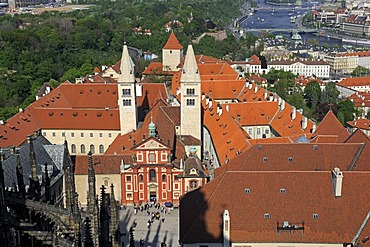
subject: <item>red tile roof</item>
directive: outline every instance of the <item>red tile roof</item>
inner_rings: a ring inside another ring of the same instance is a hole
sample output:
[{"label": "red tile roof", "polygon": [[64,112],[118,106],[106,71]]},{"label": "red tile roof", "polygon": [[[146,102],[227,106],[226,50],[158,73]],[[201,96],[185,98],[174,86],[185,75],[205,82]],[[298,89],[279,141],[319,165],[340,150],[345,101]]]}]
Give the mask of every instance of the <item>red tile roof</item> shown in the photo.
[{"label": "red tile roof", "polygon": [[358,118],[360,119],[356,119],[352,121],[347,122],[347,124],[353,128],[356,128],[370,131],[370,120],[368,119],[362,118]]},{"label": "red tile roof", "polygon": [[163,70],[163,66],[162,62],[151,62],[148,67],[144,70],[142,74],[145,75],[171,75],[175,74],[175,71],[165,71]]},{"label": "red tile roof", "polygon": [[169,38],[166,43],[164,47],[163,48],[163,49],[172,50],[179,50],[183,49],[183,47],[179,42],[174,33],[172,32],[169,37]]},{"label": "red tile roof", "polygon": [[326,114],[326,115],[315,131],[312,135],[312,139],[319,135],[321,136],[325,136],[329,135],[330,136],[334,136],[334,135],[338,136],[337,141],[338,142],[343,142],[348,138],[350,134],[348,132],[342,125],[331,110]]},{"label": "red tile roof", "polygon": [[235,120],[232,117],[228,111],[227,112],[224,106],[220,117],[217,113],[217,101],[211,99],[212,105],[210,108],[210,103],[206,106],[206,99],[202,100],[203,118],[203,124],[209,131],[211,135],[220,163],[224,165],[226,158],[230,160],[240,153],[247,149],[248,147],[246,140],[251,138],[249,136]]},{"label": "red tile roof", "polygon": [[[120,170],[121,164],[132,164],[132,155],[93,155],[92,157],[94,165],[95,174],[120,174]],[[75,161],[75,175],[88,175],[88,169],[89,165],[88,160],[88,155],[77,155]]]},{"label": "red tile roof", "polygon": [[[359,229],[369,211],[370,197],[370,190],[369,186],[370,172],[343,172],[342,196],[338,198],[334,197],[332,173],[328,171],[322,172],[315,171],[311,172],[260,172],[228,171],[223,175],[218,177],[198,190],[188,193],[181,199],[180,216],[180,242],[185,244],[196,243],[222,243],[222,215],[226,208],[229,212],[230,218],[230,242],[235,243],[305,243],[309,244],[318,243],[336,243],[351,242]],[[277,229],[277,221],[280,227],[284,221],[293,226],[304,226],[304,231],[292,228],[291,231]],[[265,214],[269,214],[269,218],[265,220]],[[317,214],[318,218],[314,219],[313,214]],[[246,193],[245,189],[249,189],[250,194]],[[283,188],[285,193],[280,193]]]},{"label": "red tile roof", "polygon": [[[259,143],[250,148],[248,152],[240,154],[239,156],[229,162],[224,170],[235,171],[315,171],[319,170],[324,171],[328,171],[332,170],[336,167],[338,167],[342,170],[348,170],[357,155],[363,155],[360,149],[362,143],[336,143],[322,144],[300,143],[281,143],[265,144]],[[370,164],[367,165],[367,170],[370,171]]]},{"label": "red tile roof", "polygon": [[354,103],[355,107],[370,107],[370,93],[357,91],[357,92],[348,97],[347,99],[351,100]]},{"label": "red tile roof", "polygon": [[336,84],[347,87],[362,86],[370,86],[370,76],[368,77],[360,77],[346,78]]}]

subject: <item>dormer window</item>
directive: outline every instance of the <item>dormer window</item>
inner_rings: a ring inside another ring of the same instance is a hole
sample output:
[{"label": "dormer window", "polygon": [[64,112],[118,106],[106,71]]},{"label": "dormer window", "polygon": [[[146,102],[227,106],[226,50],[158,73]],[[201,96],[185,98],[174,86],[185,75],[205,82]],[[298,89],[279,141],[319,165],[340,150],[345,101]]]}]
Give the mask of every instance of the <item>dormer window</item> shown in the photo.
[{"label": "dormer window", "polygon": [[285,194],[286,192],[287,191],[283,188],[280,189],[280,194]]},{"label": "dormer window", "polygon": [[265,213],[264,215],[264,219],[270,219],[270,214],[269,213]]},{"label": "dormer window", "polygon": [[190,171],[190,175],[197,175],[198,174],[196,169],[194,168],[193,167]]}]

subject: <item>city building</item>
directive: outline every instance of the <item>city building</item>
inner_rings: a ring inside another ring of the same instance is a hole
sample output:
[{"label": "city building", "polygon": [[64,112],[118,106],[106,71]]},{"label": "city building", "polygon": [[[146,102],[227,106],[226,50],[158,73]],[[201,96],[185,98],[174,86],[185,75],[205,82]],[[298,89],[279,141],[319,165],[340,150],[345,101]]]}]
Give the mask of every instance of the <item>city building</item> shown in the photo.
[{"label": "city building", "polygon": [[337,73],[352,73],[352,72],[358,65],[358,55],[353,53],[327,53],[329,54],[325,54],[323,58],[325,62],[326,62],[330,65],[330,69],[332,73],[336,74]]},{"label": "city building", "polygon": [[345,32],[345,33],[358,35],[364,37],[369,37],[370,35],[370,21],[368,16],[364,15],[354,15],[352,14],[345,18],[341,26],[341,31]]},{"label": "city building", "polygon": [[362,131],[363,133],[369,137],[370,137],[370,120],[365,118],[358,118],[352,121],[347,122],[347,124],[349,127],[351,132],[358,130]]},{"label": "city building", "polygon": [[329,78],[330,69],[330,65],[326,62],[322,60],[314,60],[305,59],[301,60],[273,60],[267,63],[267,70],[270,71],[271,69],[289,71],[297,75],[306,76],[314,76],[318,78]]},{"label": "city building", "polygon": [[359,110],[360,114],[364,117],[370,112],[370,92],[366,92],[356,91],[357,92],[353,94],[347,98],[347,99],[351,100],[354,104],[355,108]]},{"label": "city building", "polygon": [[346,78],[337,83],[338,85],[346,87],[360,92],[370,92],[370,76],[368,77],[360,77]]}]

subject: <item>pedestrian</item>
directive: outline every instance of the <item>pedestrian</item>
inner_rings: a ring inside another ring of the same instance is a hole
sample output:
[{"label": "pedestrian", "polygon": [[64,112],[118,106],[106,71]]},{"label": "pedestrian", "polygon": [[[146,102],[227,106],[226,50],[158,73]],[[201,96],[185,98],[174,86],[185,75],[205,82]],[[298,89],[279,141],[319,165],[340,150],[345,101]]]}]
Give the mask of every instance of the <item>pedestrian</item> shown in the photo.
[{"label": "pedestrian", "polygon": [[165,218],[163,216],[162,218],[162,223],[164,223],[165,222]]}]

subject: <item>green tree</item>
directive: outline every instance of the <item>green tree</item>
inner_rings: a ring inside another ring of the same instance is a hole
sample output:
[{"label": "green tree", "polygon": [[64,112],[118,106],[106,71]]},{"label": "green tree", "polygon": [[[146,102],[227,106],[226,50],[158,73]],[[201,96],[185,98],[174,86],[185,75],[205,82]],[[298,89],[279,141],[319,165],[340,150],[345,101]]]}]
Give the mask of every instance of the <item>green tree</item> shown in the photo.
[{"label": "green tree", "polygon": [[342,125],[346,126],[346,122],[351,121],[353,120],[357,112],[356,110],[353,102],[349,100],[345,100],[338,103],[338,116],[337,114],[338,119],[342,124]]},{"label": "green tree", "polygon": [[339,100],[338,99],[340,93],[339,90],[337,90],[334,83],[327,83],[323,92],[322,93],[321,102],[335,103]]},{"label": "green tree", "polygon": [[308,107],[312,108],[316,107],[319,102],[319,101],[321,98],[321,91],[319,83],[316,81],[312,81],[308,83],[304,90],[304,96],[306,100],[307,104]]}]

